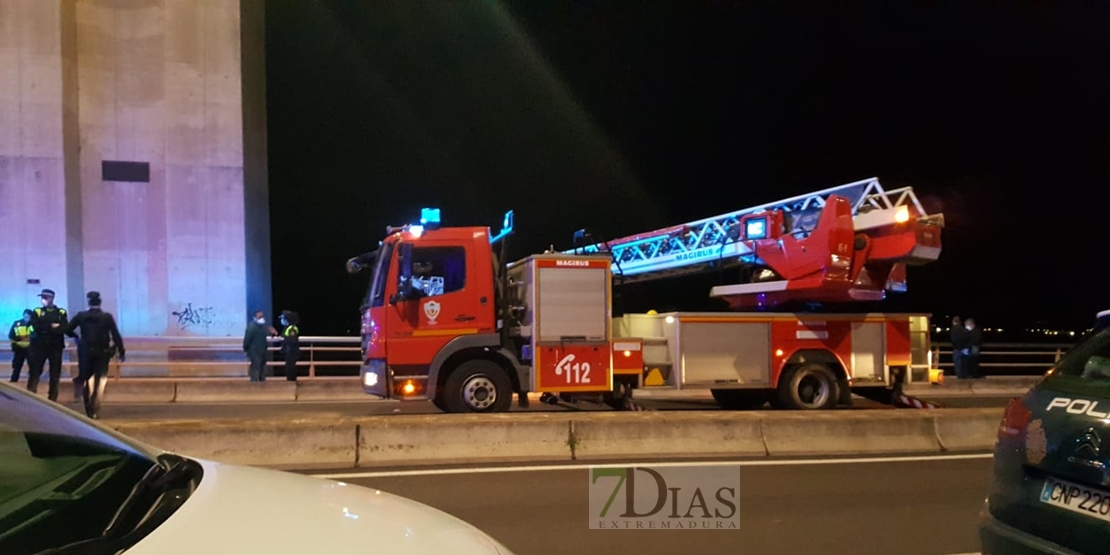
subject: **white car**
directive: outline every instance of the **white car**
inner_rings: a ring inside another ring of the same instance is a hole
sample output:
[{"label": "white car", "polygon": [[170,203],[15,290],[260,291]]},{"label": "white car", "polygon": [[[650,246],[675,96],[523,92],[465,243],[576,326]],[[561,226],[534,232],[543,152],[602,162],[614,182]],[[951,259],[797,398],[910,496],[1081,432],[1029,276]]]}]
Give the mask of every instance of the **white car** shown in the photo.
[{"label": "white car", "polygon": [[241,553],[291,554],[364,553],[437,555],[445,553],[462,554],[512,555],[510,551],[480,530],[448,514],[410,500],[379,491],[333,481],[284,472],[195,460],[146,446],[63,407],[0,382],[0,553],[6,554],[159,555]]}]

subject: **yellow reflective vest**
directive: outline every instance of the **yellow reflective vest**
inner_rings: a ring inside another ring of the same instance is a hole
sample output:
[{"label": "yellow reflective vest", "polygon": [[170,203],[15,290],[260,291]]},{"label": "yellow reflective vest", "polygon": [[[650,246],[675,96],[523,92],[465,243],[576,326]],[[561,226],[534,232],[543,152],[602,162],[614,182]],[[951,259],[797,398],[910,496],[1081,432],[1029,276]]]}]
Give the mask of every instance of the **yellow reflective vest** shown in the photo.
[{"label": "yellow reflective vest", "polygon": [[14,322],[9,332],[9,336],[12,348],[28,348],[30,345],[30,338],[34,328],[29,324],[24,324],[22,319]]}]

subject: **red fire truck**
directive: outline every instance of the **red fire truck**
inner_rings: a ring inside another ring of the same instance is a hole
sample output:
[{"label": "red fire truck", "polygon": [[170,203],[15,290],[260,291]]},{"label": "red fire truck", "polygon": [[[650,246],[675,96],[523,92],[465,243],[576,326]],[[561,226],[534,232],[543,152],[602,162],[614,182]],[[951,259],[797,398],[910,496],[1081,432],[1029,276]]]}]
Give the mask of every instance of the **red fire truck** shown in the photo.
[{"label": "red fire truck", "polygon": [[[373,269],[362,311],[363,387],[368,394],[389,398],[430,400],[445,412],[496,412],[509,410],[514,393],[524,407],[531,391],[552,399],[595,398],[619,407],[637,389],[708,389],[724,408],[771,405],[795,409],[823,409],[850,402],[852,393],[887,402],[898,393],[914,359],[923,357],[929,345],[912,337],[929,329],[927,316],[908,314],[826,314],[783,310],[798,302],[881,301],[888,291],[905,291],[906,266],[930,263],[939,257],[943,215],[928,215],[910,188],[886,191],[875,178],[623,239],[534,255],[506,264],[504,239],[513,231],[513,212],[507,213],[501,232],[494,235],[488,227],[441,227],[438,209],[424,209],[420,223],[389,228],[378,249],[347,261],[348,272]],[[709,292],[740,312],[612,315],[612,285],[722,269],[741,276],[737,284],[715,287]],[[589,236],[580,231],[576,243]]]}]

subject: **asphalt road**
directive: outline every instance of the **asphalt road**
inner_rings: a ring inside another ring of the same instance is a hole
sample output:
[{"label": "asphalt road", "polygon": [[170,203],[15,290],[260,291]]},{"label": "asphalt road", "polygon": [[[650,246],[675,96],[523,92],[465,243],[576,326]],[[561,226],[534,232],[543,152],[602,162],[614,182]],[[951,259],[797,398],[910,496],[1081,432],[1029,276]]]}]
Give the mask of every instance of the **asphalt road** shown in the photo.
[{"label": "asphalt road", "polygon": [[791,465],[764,462],[739,468],[739,522],[737,530],[670,529],[640,530],[589,530],[588,469],[499,471],[407,476],[339,477],[344,481],[408,497],[446,511],[481,528],[520,555],[583,553],[624,553],[642,555],[688,553],[713,553],[747,555],[941,555],[979,552],[975,519],[990,484],[990,458]]},{"label": "asphalt road", "polygon": [[[344,417],[395,414],[435,414],[441,412],[428,402],[405,402],[374,400],[361,401],[233,403],[209,404],[104,404],[101,410],[101,418],[116,420],[130,419],[136,420],[184,419],[214,418],[219,419],[244,418],[296,418],[329,416]],[[934,399],[954,408],[991,407],[1003,407],[1009,397],[964,396]],[[712,401],[687,401],[640,401],[641,405],[652,410],[720,410]],[[892,408],[858,398],[854,408],[842,410],[892,410]],[[532,402],[528,411],[566,411],[571,409]],[[591,410],[611,410],[592,404],[585,407]]]}]

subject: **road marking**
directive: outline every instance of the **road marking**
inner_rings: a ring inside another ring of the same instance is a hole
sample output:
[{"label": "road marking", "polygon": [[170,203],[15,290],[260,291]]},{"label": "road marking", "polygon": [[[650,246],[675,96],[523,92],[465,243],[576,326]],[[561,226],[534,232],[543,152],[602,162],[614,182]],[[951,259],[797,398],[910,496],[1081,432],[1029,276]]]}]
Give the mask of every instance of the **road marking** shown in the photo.
[{"label": "road marking", "polygon": [[594,468],[621,468],[629,466],[666,467],[743,466],[785,466],[914,462],[927,462],[957,460],[976,460],[993,458],[993,453],[975,454],[922,456],[827,459],[753,460],[739,461],[679,462],[634,462],[614,464],[587,464],[460,468],[394,471],[373,471],[315,474],[310,475],[326,479],[346,479],[465,474],[484,473],[534,472],[580,470]]}]

